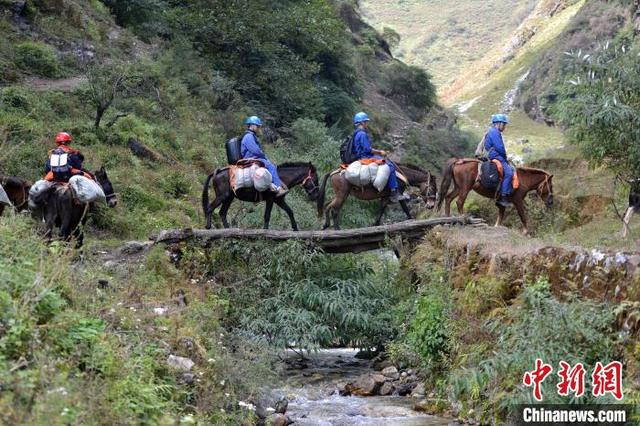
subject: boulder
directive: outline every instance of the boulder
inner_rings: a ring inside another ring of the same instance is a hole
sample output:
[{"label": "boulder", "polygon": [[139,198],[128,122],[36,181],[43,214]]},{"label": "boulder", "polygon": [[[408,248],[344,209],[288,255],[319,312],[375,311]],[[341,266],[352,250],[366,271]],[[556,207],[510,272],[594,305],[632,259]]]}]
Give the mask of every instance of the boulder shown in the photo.
[{"label": "boulder", "polygon": [[385,376],[381,374],[374,374],[371,376],[376,384],[381,385],[387,380]]},{"label": "boulder", "polygon": [[375,395],[380,387],[380,383],[376,383],[372,375],[363,375],[357,379],[354,383],[347,385],[346,389],[348,388],[350,394],[362,396],[370,396]]},{"label": "boulder", "polygon": [[415,382],[411,382],[409,383],[405,383],[397,387],[397,394],[401,396],[405,396],[410,394],[416,386],[418,384]]},{"label": "boulder", "polygon": [[399,378],[399,374],[397,368],[394,366],[390,366],[385,368],[381,371],[384,376],[391,378],[391,379],[396,380]]},{"label": "boulder", "polygon": [[390,395],[394,392],[395,388],[393,384],[389,382],[385,382],[381,387],[379,391],[379,395],[386,396]]},{"label": "boulder", "polygon": [[425,385],[422,383],[418,383],[418,385],[412,390],[411,395],[413,397],[424,397],[425,395]]},{"label": "boulder", "polygon": [[283,396],[277,401],[275,405],[275,409],[277,414],[284,414],[287,410],[289,402],[287,398]]},{"label": "boulder", "polygon": [[416,411],[420,412],[424,412],[429,414],[433,414],[435,412],[434,408],[434,404],[430,401],[426,399],[420,399],[414,403],[413,409]]},{"label": "boulder", "polygon": [[179,356],[169,355],[167,362],[168,365],[173,368],[184,372],[188,372],[192,369],[195,364],[191,359]]},{"label": "boulder", "polygon": [[268,425],[277,426],[287,426],[293,423],[289,417],[283,414],[278,413],[274,413],[268,417]]},{"label": "boulder", "polygon": [[373,366],[376,370],[380,370],[380,371],[388,367],[393,366],[392,362],[388,360],[383,360],[385,359],[378,361],[375,362]]}]

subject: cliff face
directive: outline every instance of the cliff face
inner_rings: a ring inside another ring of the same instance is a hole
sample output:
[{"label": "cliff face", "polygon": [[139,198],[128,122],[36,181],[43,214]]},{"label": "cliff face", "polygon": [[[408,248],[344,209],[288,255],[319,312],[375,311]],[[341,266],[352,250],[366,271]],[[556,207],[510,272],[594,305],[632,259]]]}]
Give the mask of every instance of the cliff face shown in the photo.
[{"label": "cliff face", "polygon": [[640,302],[640,254],[636,252],[614,251],[594,249],[589,250],[579,247],[567,245],[554,245],[541,240],[524,237],[506,229],[489,227],[480,229],[445,229],[429,234],[428,243],[443,256],[442,261],[447,265],[453,276],[452,283],[456,286],[464,286],[465,280],[475,276],[499,276],[509,283],[514,294],[518,292],[524,280],[534,282],[542,277],[549,281],[553,295],[561,299],[569,294],[576,294],[593,300],[620,303],[624,301]]}]

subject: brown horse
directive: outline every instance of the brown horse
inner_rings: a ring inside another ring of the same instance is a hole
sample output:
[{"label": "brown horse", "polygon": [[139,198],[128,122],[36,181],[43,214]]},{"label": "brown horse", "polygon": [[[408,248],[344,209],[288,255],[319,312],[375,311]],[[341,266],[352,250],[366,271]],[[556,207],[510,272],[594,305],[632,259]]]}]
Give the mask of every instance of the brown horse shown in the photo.
[{"label": "brown horse", "polygon": [[[292,210],[285,201],[285,196],[276,198],[275,193],[268,191],[260,193],[251,188],[245,188],[234,191],[231,187],[229,176],[229,167],[216,170],[208,176],[204,185],[202,196],[202,205],[206,219],[206,229],[212,229],[212,215],[215,209],[222,206],[219,213],[224,227],[228,229],[227,213],[235,197],[242,201],[254,202],[259,201],[266,201],[266,206],[264,216],[264,229],[268,229],[272,210],[274,203],[286,212],[291,222],[293,231],[297,231],[298,227]],[[298,185],[302,185],[310,199],[314,202],[318,194],[318,175],[313,164],[306,162],[290,162],[277,166],[278,173],[283,183],[290,189]],[[212,179],[216,195],[213,202],[209,203],[209,186]]]},{"label": "brown horse", "polygon": [[[82,248],[84,236],[84,226],[93,207],[92,203],[88,204],[78,203],[69,184],[60,183],[52,186],[49,190],[44,191],[31,201],[32,214],[36,219],[44,221],[47,229],[46,238],[51,241],[55,227],[59,226],[59,237],[64,241],[70,241],[73,237],[76,241],[76,248]],[[105,194],[107,206],[111,209],[117,205],[117,196],[103,166],[102,168],[94,173],[96,182],[102,187]]]},{"label": "brown horse", "polygon": [[[386,189],[380,192],[371,186],[363,188],[356,187],[349,183],[342,173],[336,173],[332,172],[324,176],[317,201],[318,217],[326,216],[323,229],[328,229],[332,218],[335,229],[339,229],[339,211],[351,192],[357,198],[363,200],[381,200],[381,208],[374,226],[380,224],[386,208],[389,203],[390,190]],[[410,186],[420,188],[420,196],[425,203],[427,208],[432,209],[435,205],[437,197],[437,187],[436,178],[430,172],[413,165],[405,164],[397,164],[399,170],[408,180]],[[325,205],[325,199],[326,185],[329,178],[334,192],[334,198]],[[401,200],[400,205],[408,219],[412,219],[409,208],[405,200]],[[405,183],[399,178],[400,190],[404,191],[406,187]]]},{"label": "brown horse", "polygon": [[[445,202],[445,215],[450,217],[450,205],[454,198],[458,197],[456,203],[459,214],[464,214],[464,203],[468,194],[472,189],[482,196],[493,199],[496,191],[491,191],[482,187],[477,179],[479,161],[474,159],[461,159],[451,158],[443,169],[443,179],[440,190],[438,202],[438,211]],[[553,196],[552,175],[543,170],[524,167],[518,167],[517,172],[520,185],[508,198],[514,205],[524,226],[524,233],[529,234],[528,221],[525,210],[525,195],[534,189],[538,195],[549,209],[553,204]],[[505,211],[504,207],[498,206],[499,211],[496,226],[500,226],[503,222]],[[448,192],[453,181],[454,187],[452,191]]]},{"label": "brown horse", "polygon": [[[0,184],[4,189],[12,205],[16,212],[19,212],[27,208],[28,202],[28,195],[31,184],[24,180],[16,177],[0,176]],[[0,217],[4,210],[5,206],[4,204],[0,204]]]}]

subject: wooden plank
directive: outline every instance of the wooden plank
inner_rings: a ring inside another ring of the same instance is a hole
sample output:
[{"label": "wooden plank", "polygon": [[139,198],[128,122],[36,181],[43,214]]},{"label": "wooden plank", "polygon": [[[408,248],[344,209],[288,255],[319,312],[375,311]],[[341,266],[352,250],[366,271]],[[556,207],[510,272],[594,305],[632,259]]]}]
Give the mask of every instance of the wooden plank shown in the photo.
[{"label": "wooden plank", "polygon": [[392,224],[365,228],[338,230],[314,230],[296,231],[233,228],[208,230],[202,229],[191,229],[165,230],[160,232],[153,240],[157,243],[172,243],[189,240],[194,240],[205,245],[217,240],[228,239],[252,240],[267,239],[278,242],[289,240],[298,240],[307,241],[322,248],[326,251],[334,253],[351,251],[356,252],[374,249],[384,244],[387,236],[401,235],[403,238],[410,239],[420,238],[428,229],[440,225],[476,225],[482,223],[481,220],[461,216],[418,220],[409,220]]}]

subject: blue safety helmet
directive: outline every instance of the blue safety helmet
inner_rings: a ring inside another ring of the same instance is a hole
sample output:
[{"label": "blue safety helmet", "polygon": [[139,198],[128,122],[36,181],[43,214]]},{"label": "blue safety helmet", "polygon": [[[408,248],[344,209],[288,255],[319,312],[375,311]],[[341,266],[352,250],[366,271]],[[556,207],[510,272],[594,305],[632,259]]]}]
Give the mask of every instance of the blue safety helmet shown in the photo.
[{"label": "blue safety helmet", "polygon": [[368,116],[365,112],[360,112],[354,115],[354,125],[367,121],[371,121],[370,120]]},{"label": "blue safety helmet", "polygon": [[507,124],[509,123],[508,118],[505,114],[494,114],[491,118],[492,125],[493,124],[501,122]]},{"label": "blue safety helmet", "polygon": [[262,126],[262,122],[260,118],[257,116],[251,116],[247,118],[244,123],[246,125],[255,125]]}]

